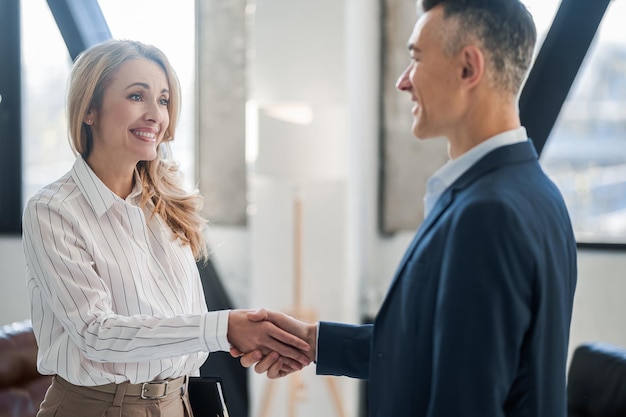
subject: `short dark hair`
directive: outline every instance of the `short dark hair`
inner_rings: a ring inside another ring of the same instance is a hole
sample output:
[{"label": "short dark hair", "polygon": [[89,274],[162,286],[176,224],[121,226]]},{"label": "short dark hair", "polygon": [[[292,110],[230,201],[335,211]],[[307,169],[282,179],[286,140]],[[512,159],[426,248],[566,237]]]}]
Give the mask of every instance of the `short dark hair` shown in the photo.
[{"label": "short dark hair", "polygon": [[439,5],[443,6],[444,19],[454,19],[458,23],[457,30],[446,30],[444,37],[446,44],[446,49],[451,53],[457,52],[470,42],[478,42],[485,52],[487,60],[494,70],[488,75],[495,84],[515,94],[520,90],[531,64],[537,37],[535,25],[532,17],[524,5],[518,0],[420,0],[422,9],[426,12]]}]

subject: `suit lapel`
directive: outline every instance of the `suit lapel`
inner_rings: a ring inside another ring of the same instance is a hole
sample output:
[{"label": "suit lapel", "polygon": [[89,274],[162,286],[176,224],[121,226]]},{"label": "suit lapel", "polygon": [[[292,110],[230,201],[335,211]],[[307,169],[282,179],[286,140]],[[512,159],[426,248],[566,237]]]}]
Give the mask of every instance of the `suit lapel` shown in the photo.
[{"label": "suit lapel", "polygon": [[415,251],[424,234],[426,234],[432,227],[453,201],[453,194],[451,188],[448,188],[440,197],[431,211],[422,223],[408,248],[405,253],[400,263],[390,287],[390,290],[392,288],[405,267],[408,260]]},{"label": "suit lapel", "polygon": [[529,141],[501,147],[490,152],[478,161],[463,174],[449,187],[444,191],[427,217],[423,221],[411,243],[405,253],[400,263],[389,289],[388,294],[389,294],[402,274],[408,260],[414,252],[425,234],[434,226],[445,211],[450,207],[459,191],[467,187],[479,178],[502,166],[522,162],[536,161],[538,157],[530,139]]}]

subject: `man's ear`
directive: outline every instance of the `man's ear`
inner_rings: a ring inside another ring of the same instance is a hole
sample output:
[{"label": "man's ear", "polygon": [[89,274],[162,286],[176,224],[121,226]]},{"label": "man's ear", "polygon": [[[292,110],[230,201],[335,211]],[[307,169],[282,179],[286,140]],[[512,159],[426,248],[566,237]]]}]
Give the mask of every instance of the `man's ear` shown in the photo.
[{"label": "man's ear", "polygon": [[481,80],[484,74],[485,68],[485,58],[482,50],[474,45],[469,45],[464,47],[461,53],[462,65],[462,80],[468,87],[472,87],[478,84]]}]

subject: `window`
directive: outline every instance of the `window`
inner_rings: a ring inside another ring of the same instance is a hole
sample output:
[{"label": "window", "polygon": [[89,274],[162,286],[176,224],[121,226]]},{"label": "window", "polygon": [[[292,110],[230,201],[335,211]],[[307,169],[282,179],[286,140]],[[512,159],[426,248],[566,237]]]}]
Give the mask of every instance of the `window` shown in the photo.
[{"label": "window", "polygon": [[611,2],[604,17],[543,151],[541,158],[542,166],[560,188],[565,198],[579,243],[626,243],[626,77],[626,39],[623,35],[623,23],[626,18],[626,2]]},{"label": "window", "polygon": [[21,2],[21,10],[23,90],[23,196],[26,201],[41,187],[61,176],[70,169],[74,159],[68,141],[65,116],[66,88],[71,65],[71,60],[57,26],[45,0],[29,0]]},{"label": "window", "polygon": [[[65,112],[67,83],[72,63],[63,40],[45,0],[22,0],[22,47],[24,95],[23,116],[24,200],[28,199],[41,187],[53,181],[71,169],[74,159],[68,140]],[[156,45],[168,56],[180,79],[183,101],[176,138],[172,144],[173,158],[180,162],[187,185],[195,184],[194,169],[194,92],[195,33],[194,0],[183,0],[175,2],[168,0],[100,0],[99,3],[113,37],[133,39]]]}]

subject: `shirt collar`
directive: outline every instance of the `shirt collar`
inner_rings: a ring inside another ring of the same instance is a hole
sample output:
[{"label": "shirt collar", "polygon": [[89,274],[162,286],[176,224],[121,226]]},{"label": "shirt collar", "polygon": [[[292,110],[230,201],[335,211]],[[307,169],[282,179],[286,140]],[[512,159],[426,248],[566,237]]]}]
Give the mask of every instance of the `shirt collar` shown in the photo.
[{"label": "shirt collar", "polygon": [[523,126],[515,129],[504,132],[487,139],[455,159],[451,159],[433,174],[428,180],[426,186],[426,193],[424,197],[425,211],[425,216],[428,214],[441,194],[472,166],[483,157],[493,150],[500,147],[522,142],[528,140],[526,129]]},{"label": "shirt collar", "polygon": [[457,158],[450,160],[432,175],[428,182],[441,183],[444,189],[448,187],[457,179],[484,156],[495,149],[504,146],[522,142],[528,140],[526,130],[523,126],[519,128],[507,131],[499,134],[482,142]]},{"label": "shirt collar", "polygon": [[[117,202],[124,202],[124,200],[111,191],[100,179],[93,171],[86,162],[83,157],[79,155],[74,164],[72,170],[72,175],[77,185],[94,211],[97,217],[101,216]],[[133,201],[135,197],[141,193],[141,182],[135,170],[135,184],[126,201]]]}]

